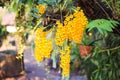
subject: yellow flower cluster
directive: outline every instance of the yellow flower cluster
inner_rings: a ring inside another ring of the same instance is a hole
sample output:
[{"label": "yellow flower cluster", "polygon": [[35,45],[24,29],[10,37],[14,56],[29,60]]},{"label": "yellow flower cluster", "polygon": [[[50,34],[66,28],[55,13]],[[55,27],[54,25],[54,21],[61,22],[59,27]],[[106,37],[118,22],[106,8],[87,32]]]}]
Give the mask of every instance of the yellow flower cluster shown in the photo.
[{"label": "yellow flower cluster", "polygon": [[45,6],[43,4],[39,4],[37,7],[37,9],[38,9],[40,14],[44,14],[45,10]]},{"label": "yellow flower cluster", "polygon": [[60,59],[60,66],[62,69],[62,75],[64,76],[68,76],[70,72],[70,47],[68,46],[66,46],[64,50],[60,50],[60,55],[61,53],[60,57],[61,61]]},{"label": "yellow flower cluster", "polygon": [[60,22],[61,21],[57,21],[56,23],[58,26],[57,30],[56,35],[55,41],[57,45],[62,46],[62,45],[67,37],[68,37],[67,34],[66,29],[67,31],[67,28],[63,26]]},{"label": "yellow flower cluster", "polygon": [[22,37],[18,36],[17,35],[18,43],[17,45],[19,46],[17,46],[18,50],[18,55],[16,57],[17,59],[21,59],[23,57],[24,45],[23,43],[22,45]]},{"label": "yellow flower cluster", "polygon": [[40,27],[42,28],[37,28],[36,32],[35,45],[35,57],[36,61],[40,62],[43,61],[44,58],[50,58],[50,54],[52,50],[52,40],[51,39],[47,39],[46,37],[47,35],[50,31],[43,32],[44,27]]},{"label": "yellow flower cluster", "polygon": [[72,40],[76,42],[76,43],[80,43],[81,41],[85,26],[88,24],[88,21],[85,15],[84,14],[83,10],[80,9],[80,8],[76,8],[78,9],[74,12],[75,13],[67,16],[66,17],[64,21],[64,23],[60,23],[59,21],[56,22],[58,29],[57,27],[56,38],[55,40],[57,45],[62,46],[63,43],[66,38],[67,38],[72,41]]}]

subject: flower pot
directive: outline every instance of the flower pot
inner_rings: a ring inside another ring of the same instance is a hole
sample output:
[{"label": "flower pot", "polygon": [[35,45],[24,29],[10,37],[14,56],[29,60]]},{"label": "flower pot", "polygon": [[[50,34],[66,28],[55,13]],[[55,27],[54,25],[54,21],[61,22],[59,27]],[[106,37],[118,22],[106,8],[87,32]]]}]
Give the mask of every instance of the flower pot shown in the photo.
[{"label": "flower pot", "polygon": [[92,46],[79,45],[79,47],[80,53],[82,57],[86,57],[91,51],[92,50]]}]

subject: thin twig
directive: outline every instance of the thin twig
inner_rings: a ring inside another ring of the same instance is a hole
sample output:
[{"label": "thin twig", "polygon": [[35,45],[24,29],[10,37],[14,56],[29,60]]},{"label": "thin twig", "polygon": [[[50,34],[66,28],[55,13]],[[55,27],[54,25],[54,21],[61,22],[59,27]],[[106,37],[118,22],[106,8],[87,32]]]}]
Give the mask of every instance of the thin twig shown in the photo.
[{"label": "thin twig", "polygon": [[113,48],[102,50],[100,50],[99,53],[105,52],[109,50],[110,51],[111,51],[115,50],[120,49],[120,46],[118,46]]},{"label": "thin twig", "polygon": [[63,24],[63,16],[61,6],[60,9],[61,21]]},{"label": "thin twig", "polygon": [[103,11],[110,20],[110,16],[108,14],[100,4],[95,0],[95,2]]},{"label": "thin twig", "polygon": [[111,9],[111,12],[113,10],[111,6],[109,4],[107,0],[105,0],[105,1],[110,9]]}]

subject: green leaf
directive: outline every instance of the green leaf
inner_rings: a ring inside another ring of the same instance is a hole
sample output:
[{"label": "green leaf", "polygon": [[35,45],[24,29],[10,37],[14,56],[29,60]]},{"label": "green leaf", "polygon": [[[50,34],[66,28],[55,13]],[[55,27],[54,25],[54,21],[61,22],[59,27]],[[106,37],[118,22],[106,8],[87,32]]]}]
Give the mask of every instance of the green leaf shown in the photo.
[{"label": "green leaf", "polygon": [[51,32],[47,34],[46,38],[49,39],[52,37],[52,32]]},{"label": "green leaf", "polygon": [[103,76],[101,75],[99,75],[99,79],[102,80],[103,80]]},{"label": "green leaf", "polygon": [[13,0],[15,1],[12,1],[11,5],[9,6],[11,6],[13,11],[17,11],[19,6],[21,5],[19,3],[21,2],[17,0]]},{"label": "green leaf", "polygon": [[42,4],[46,2],[43,0],[39,0],[38,3],[38,4]]},{"label": "green leaf", "polygon": [[36,26],[39,27],[44,26],[42,25],[44,24],[40,23]]},{"label": "green leaf", "polygon": [[95,80],[98,80],[99,74],[99,70],[95,75]]},{"label": "green leaf", "polygon": [[76,55],[71,55],[71,61],[75,60],[77,56],[78,57],[77,55]]},{"label": "green leaf", "polygon": [[39,13],[38,9],[34,8],[32,10],[37,13]]},{"label": "green leaf", "polygon": [[110,78],[111,77],[113,72],[111,70],[108,74]]},{"label": "green leaf", "polygon": [[119,23],[117,21],[113,20],[99,19],[95,20],[92,20],[87,26],[88,31],[92,31],[90,30],[97,28],[101,35],[102,34],[103,35],[109,33],[107,32],[112,32],[113,30],[111,29],[114,29]]},{"label": "green leaf", "polygon": [[33,13],[31,13],[31,17],[32,16],[38,19],[39,18],[41,18]]},{"label": "green leaf", "polygon": [[113,31],[111,27],[101,26],[101,28],[107,31],[112,32]]},{"label": "green leaf", "polygon": [[96,54],[98,52],[95,50],[92,55],[93,58]]},{"label": "green leaf", "polygon": [[97,66],[99,65],[98,61],[91,59],[91,62]]},{"label": "green leaf", "polygon": [[106,67],[111,67],[111,64],[105,64]]},{"label": "green leaf", "polygon": [[104,35],[104,31],[103,33],[104,30],[101,28],[97,27],[97,28],[100,33],[100,34]]},{"label": "green leaf", "polygon": [[92,22],[91,22],[86,26],[88,29],[88,31],[91,31],[94,27],[95,29],[95,24],[93,20]]},{"label": "green leaf", "polygon": [[45,4],[46,3],[49,5],[54,5],[58,2],[55,0],[45,0]]},{"label": "green leaf", "polygon": [[97,69],[93,72],[91,73],[95,74],[100,71]]},{"label": "green leaf", "polygon": [[55,49],[52,54],[52,57],[51,57],[53,61],[53,66],[52,64],[53,68],[54,68],[58,67],[56,66],[57,62],[56,61],[56,57],[55,52],[56,54]]},{"label": "green leaf", "polygon": [[57,3],[59,3],[63,0],[57,0]]},{"label": "green leaf", "polygon": [[108,55],[110,56],[110,50],[107,50]]},{"label": "green leaf", "polygon": [[27,0],[26,4],[30,7],[27,7],[29,11],[32,7],[32,5],[31,7],[33,0]]},{"label": "green leaf", "polygon": [[110,23],[114,26],[118,26],[116,25],[120,24],[119,22],[114,20],[110,20]]}]

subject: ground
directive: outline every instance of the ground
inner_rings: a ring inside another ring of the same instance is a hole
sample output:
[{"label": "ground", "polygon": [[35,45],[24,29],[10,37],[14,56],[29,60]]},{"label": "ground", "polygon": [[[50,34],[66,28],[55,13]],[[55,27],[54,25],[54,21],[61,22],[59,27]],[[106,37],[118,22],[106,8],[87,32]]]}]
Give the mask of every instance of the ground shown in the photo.
[{"label": "ground", "polygon": [[[50,70],[49,74],[46,73],[45,64],[45,62],[44,62],[37,64],[37,62],[35,61],[33,52],[30,46],[26,47],[26,48],[24,52],[24,60],[25,70],[25,74],[21,76],[17,77],[14,77],[14,76],[10,78],[6,78],[2,80],[62,80],[61,79],[60,71],[59,73],[55,70]],[[71,75],[71,76],[70,80],[87,80],[86,76],[75,75]],[[16,47],[10,46],[9,46],[7,44],[3,45],[0,49],[0,51],[8,49],[16,50]],[[10,40],[12,39],[8,39],[7,42]],[[49,76],[49,79],[48,78]]]},{"label": "ground", "polygon": [[[43,64],[45,63],[41,63],[41,66],[39,66],[36,62],[34,58],[34,56],[31,49],[30,48],[29,46],[25,51],[24,56],[25,70],[26,71],[25,75],[18,77],[14,78],[16,77],[11,78],[7,78],[4,80],[47,80],[49,79],[47,79],[47,75],[45,70],[45,66]],[[50,70],[50,73],[48,75],[50,79],[49,80],[56,80],[61,80],[61,75],[58,73],[52,70],[51,72]],[[77,76],[71,76],[71,79],[69,80],[87,80],[85,76],[79,76],[75,75]]]}]

